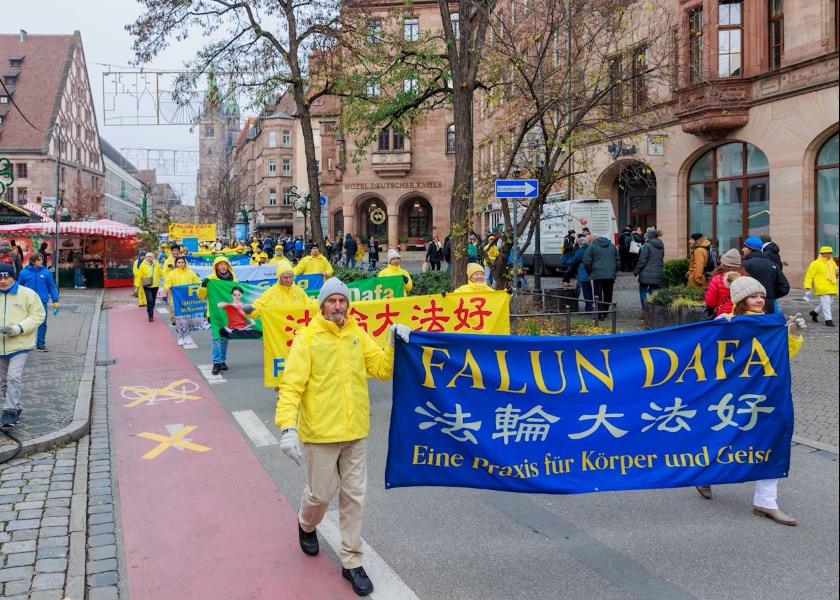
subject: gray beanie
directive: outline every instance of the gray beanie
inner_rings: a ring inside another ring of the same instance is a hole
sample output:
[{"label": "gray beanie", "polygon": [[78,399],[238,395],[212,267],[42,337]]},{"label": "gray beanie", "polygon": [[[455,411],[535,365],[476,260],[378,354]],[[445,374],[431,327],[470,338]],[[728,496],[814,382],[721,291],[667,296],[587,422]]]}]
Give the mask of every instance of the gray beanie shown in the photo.
[{"label": "gray beanie", "polygon": [[753,294],[760,293],[766,296],[766,290],[762,284],[754,278],[746,276],[739,276],[730,283],[730,296],[734,307],[737,304]]},{"label": "gray beanie", "polygon": [[343,295],[347,300],[349,304],[350,300],[350,293],[348,287],[339,279],[335,277],[330,277],[323,285],[319,293],[318,300],[319,307],[321,307],[327,298],[332,295],[337,294]]},{"label": "gray beanie", "polygon": [[644,234],[644,237],[648,239],[653,239],[658,238],[658,235],[655,228],[649,227],[651,228],[647,228]]}]

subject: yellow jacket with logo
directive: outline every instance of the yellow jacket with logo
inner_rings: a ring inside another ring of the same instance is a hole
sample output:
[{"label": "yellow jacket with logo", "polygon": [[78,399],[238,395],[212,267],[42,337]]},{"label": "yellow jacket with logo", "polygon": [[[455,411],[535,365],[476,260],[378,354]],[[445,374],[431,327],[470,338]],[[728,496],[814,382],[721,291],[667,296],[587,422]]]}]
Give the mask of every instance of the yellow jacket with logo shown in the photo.
[{"label": "yellow jacket with logo", "polygon": [[294,268],[295,275],[318,274],[326,272],[328,277],[333,274],[333,268],[324,255],[320,254],[316,257],[309,255],[301,259]]},{"label": "yellow jacket with logo", "polygon": [[0,325],[19,328],[22,332],[15,336],[0,334],[0,356],[8,356],[31,350],[35,347],[37,330],[46,317],[43,303],[36,292],[15,282],[6,292],[0,291]]},{"label": "yellow jacket with logo", "polygon": [[308,443],[329,443],[350,441],[366,438],[369,432],[369,411],[368,378],[389,379],[393,372],[394,348],[388,343],[384,349],[349,316],[342,328],[324,318],[320,311],[305,329],[299,332],[295,337],[286,363],[287,367],[280,385],[275,415],[276,425],[280,428],[297,427],[301,441]]},{"label": "yellow jacket with logo", "polygon": [[810,263],[805,274],[803,286],[806,290],[812,288],[815,295],[838,295],[838,278],[836,274],[837,265],[832,258],[826,259],[819,257]]},{"label": "yellow jacket with logo", "polygon": [[298,285],[294,283],[288,287],[277,283],[268,288],[253,303],[255,311],[249,314],[250,317],[255,319],[259,317],[261,310],[270,307],[304,307],[311,304],[313,309],[317,310],[317,300],[309,297],[303,289]]},{"label": "yellow jacket with logo", "polygon": [[162,280],[162,270],[160,264],[156,261],[152,261],[151,265],[148,261],[143,260],[136,270],[134,283],[136,287],[143,287],[141,283],[143,279],[151,277],[152,281],[150,287],[160,287]]},{"label": "yellow jacket with logo", "polygon": [[412,288],[413,284],[412,278],[405,269],[388,263],[389,264],[378,273],[378,277],[399,276],[407,277],[409,279],[404,284],[404,289],[406,296]]}]

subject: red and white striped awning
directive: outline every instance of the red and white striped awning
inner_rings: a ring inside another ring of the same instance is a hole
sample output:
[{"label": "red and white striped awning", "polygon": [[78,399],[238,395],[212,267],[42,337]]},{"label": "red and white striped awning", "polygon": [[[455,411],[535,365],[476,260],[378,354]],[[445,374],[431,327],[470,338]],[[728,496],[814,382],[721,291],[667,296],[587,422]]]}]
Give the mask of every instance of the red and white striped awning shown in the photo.
[{"label": "red and white striped awning", "polygon": [[27,203],[23,205],[25,209],[37,215],[41,218],[41,222],[50,223],[54,224],[54,220],[50,217],[46,215],[41,204],[33,203]]},{"label": "red and white striped awning", "polygon": [[[101,219],[96,221],[64,222],[59,222],[59,235],[77,235],[98,236],[114,238],[125,238],[140,234],[140,229],[107,219]],[[0,234],[10,234],[55,235],[55,222],[33,223],[0,225]]]}]

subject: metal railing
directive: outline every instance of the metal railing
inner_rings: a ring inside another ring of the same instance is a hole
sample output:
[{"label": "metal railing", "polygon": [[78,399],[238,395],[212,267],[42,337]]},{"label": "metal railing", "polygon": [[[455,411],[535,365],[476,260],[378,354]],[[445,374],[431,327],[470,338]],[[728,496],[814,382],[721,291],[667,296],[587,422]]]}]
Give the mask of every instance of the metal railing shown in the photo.
[{"label": "metal railing", "polygon": [[[518,307],[517,312],[510,313],[511,331],[512,335],[520,335],[519,326],[521,320],[536,317],[560,321],[566,336],[572,336],[572,322],[591,322],[594,327],[608,327],[611,334],[615,334],[617,330],[617,305],[613,302],[608,303],[596,300],[591,300],[596,309],[590,313],[578,310],[580,306],[584,301],[581,297],[574,298],[561,294],[562,289],[544,289],[540,291],[528,290],[517,290],[517,303],[511,305]],[[527,312],[520,312],[525,307],[531,307]],[[604,320],[599,319],[599,315],[604,315]]]}]

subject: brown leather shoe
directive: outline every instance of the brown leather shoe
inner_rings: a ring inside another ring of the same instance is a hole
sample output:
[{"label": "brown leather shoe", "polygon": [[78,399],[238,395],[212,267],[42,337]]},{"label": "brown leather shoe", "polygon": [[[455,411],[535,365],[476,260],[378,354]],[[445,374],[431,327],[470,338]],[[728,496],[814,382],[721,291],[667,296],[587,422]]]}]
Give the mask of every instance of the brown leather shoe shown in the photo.
[{"label": "brown leather shoe", "polygon": [[777,523],[790,526],[796,526],[797,522],[796,519],[786,514],[779,509],[774,509],[759,507],[753,504],[752,511],[754,515],[767,517],[773,520]]},{"label": "brown leather shoe", "polygon": [[708,500],[712,498],[712,490],[711,485],[704,485],[702,486],[696,486],[696,490],[699,492],[702,497]]}]

